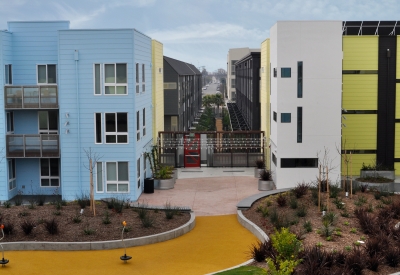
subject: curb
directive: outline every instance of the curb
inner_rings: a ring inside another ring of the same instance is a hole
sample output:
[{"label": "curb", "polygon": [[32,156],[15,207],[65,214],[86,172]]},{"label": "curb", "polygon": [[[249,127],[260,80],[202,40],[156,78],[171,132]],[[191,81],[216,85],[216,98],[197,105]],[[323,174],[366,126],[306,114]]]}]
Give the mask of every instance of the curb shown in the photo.
[{"label": "curb", "polygon": [[238,210],[237,213],[237,217],[240,224],[248,230],[254,235],[255,235],[260,242],[268,241],[269,239],[268,235],[260,228],[255,224],[246,218],[243,214],[241,210]]},{"label": "curb", "polygon": [[183,235],[191,231],[195,226],[195,216],[194,212],[190,212],[190,220],[185,224],[179,227],[169,231],[158,234],[136,238],[126,239],[122,243],[122,240],[103,241],[93,242],[22,242],[2,243],[5,250],[10,251],[32,250],[61,251],[95,250],[107,250],[111,249],[124,248],[124,242],[126,247],[140,246],[157,243],[173,239]]}]

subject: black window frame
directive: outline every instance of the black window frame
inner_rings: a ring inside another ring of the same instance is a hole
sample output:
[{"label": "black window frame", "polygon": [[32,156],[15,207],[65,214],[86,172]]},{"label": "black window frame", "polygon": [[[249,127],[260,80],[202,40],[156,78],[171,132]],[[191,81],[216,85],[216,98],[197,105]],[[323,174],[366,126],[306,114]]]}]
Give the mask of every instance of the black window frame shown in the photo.
[{"label": "black window frame", "polygon": [[281,78],[291,78],[291,68],[289,67],[282,67],[281,70]]},{"label": "black window frame", "polygon": [[281,123],[291,123],[291,113],[281,113]]},{"label": "black window frame", "polygon": [[281,168],[318,168],[318,158],[281,158],[280,161]]},{"label": "black window frame", "polygon": [[298,61],[297,64],[297,98],[302,98],[303,96],[303,61]]}]

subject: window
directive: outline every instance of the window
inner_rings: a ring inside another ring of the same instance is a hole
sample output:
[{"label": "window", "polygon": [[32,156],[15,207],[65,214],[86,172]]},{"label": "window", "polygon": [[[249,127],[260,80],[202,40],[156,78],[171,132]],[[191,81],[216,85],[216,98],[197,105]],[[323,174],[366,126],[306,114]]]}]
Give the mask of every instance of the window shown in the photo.
[{"label": "window", "polygon": [[104,90],[105,94],[127,94],[127,64],[121,63],[118,63],[114,64],[105,64],[104,67],[104,72],[105,88]]},{"label": "window", "polygon": [[177,89],[177,83],[175,82],[164,82],[164,90],[171,89]]},{"label": "window", "polygon": [[235,65],[238,60],[232,60],[231,63],[231,75],[235,75]]},{"label": "window", "polygon": [[11,64],[7,64],[6,66],[5,64],[5,84],[11,85],[12,83],[12,66]]},{"label": "window", "polygon": [[145,107],[143,110],[142,120],[143,118],[143,136],[147,135],[146,134],[146,127],[145,116],[146,118],[145,113]]},{"label": "window", "polygon": [[44,159],[40,159],[41,170],[41,187],[58,187],[60,186],[59,181],[59,163],[58,159],[54,158],[48,159],[42,158]]},{"label": "window", "polygon": [[281,113],[281,123],[290,123],[291,121],[291,113]]},{"label": "window", "polygon": [[13,112],[8,112],[6,113],[7,117],[7,133],[13,133],[14,131],[14,123]]},{"label": "window", "polygon": [[95,113],[95,143],[98,144],[102,143],[102,114],[100,113]]},{"label": "window", "polygon": [[136,93],[139,93],[139,63],[136,63],[136,69],[135,67],[136,75]]},{"label": "window", "polygon": [[274,153],[272,153],[272,161],[275,165],[276,167],[277,165],[277,159]]},{"label": "window", "polygon": [[303,62],[301,61],[300,60],[297,64],[297,77],[298,75],[297,84],[297,98],[302,98],[303,94]]},{"label": "window", "polygon": [[143,179],[144,179],[148,178],[146,176],[147,164],[147,160],[146,155],[144,155],[143,162]]},{"label": "window", "polygon": [[128,162],[106,162],[106,188],[107,192],[129,192],[129,173]]},{"label": "window", "polygon": [[137,128],[137,141],[141,140],[140,139],[140,115],[138,110],[136,114],[136,118],[137,122],[136,120]]},{"label": "window", "polygon": [[140,181],[141,183],[140,178],[140,157],[137,161],[137,188],[140,188]]},{"label": "window", "polygon": [[142,64],[142,92],[145,92],[145,64]]},{"label": "window", "polygon": [[37,82],[39,84],[56,84],[56,65],[52,65],[48,64],[49,65],[37,65],[37,77],[38,75]]},{"label": "window", "polygon": [[277,77],[277,68],[274,68],[273,71],[273,77]]},{"label": "window", "polygon": [[101,77],[101,65],[99,64],[94,64],[94,94],[97,95],[101,95],[102,93],[102,87],[101,82],[102,84]]},{"label": "window", "polygon": [[103,185],[103,163],[101,162],[97,162],[96,165],[96,188],[97,192],[104,192]]},{"label": "window", "polygon": [[273,112],[273,120],[276,121],[277,121],[277,113],[275,112]]},{"label": "window", "polygon": [[235,88],[235,79],[231,79],[231,88]]},{"label": "window", "polygon": [[291,68],[281,68],[281,77],[284,78],[290,78],[291,76]]},{"label": "window", "polygon": [[39,134],[58,134],[58,111],[38,111],[39,125]]},{"label": "window", "polygon": [[318,166],[318,159],[316,158],[282,158],[281,161],[281,168],[317,168]]},{"label": "window", "polygon": [[297,107],[297,143],[302,143],[302,123],[303,121],[302,116],[303,112],[302,111],[302,107]]},{"label": "window", "polygon": [[127,113],[105,113],[105,139],[106,143],[128,143],[128,124]]},{"label": "window", "polygon": [[16,178],[15,163],[15,159],[12,159],[8,160],[8,168],[9,190],[16,188]]}]

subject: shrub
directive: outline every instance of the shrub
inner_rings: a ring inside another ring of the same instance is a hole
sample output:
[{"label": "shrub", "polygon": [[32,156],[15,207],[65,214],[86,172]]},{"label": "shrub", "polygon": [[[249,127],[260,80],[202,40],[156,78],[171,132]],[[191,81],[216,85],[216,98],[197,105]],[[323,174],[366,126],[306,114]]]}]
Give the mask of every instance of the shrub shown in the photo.
[{"label": "shrub", "polygon": [[367,190],[369,186],[367,183],[363,184],[362,182],[360,185],[360,191],[363,193],[365,193]]},{"label": "shrub", "polygon": [[[279,260],[276,265],[275,262],[272,260],[268,258],[267,261],[269,272],[269,274],[274,275],[290,275],[293,273],[294,269],[300,262],[300,260]],[[277,267],[278,264],[278,269]]]},{"label": "shrub", "polygon": [[390,246],[385,250],[384,255],[384,257],[387,264],[392,267],[396,267],[399,265],[400,261],[400,251],[398,247]]},{"label": "shrub", "polygon": [[90,198],[88,194],[86,193],[82,193],[78,196],[76,196],[76,200],[81,209],[84,209],[85,207],[90,205]]},{"label": "shrub", "polygon": [[61,211],[57,210],[58,211],[53,212],[54,215],[59,216],[61,215]]},{"label": "shrub", "polygon": [[289,205],[291,209],[296,209],[298,207],[298,203],[296,198],[292,196],[291,196],[289,201]]},{"label": "shrub", "polygon": [[260,179],[263,181],[270,181],[272,180],[272,176],[271,172],[267,170],[264,170],[260,172]]},{"label": "shrub", "polygon": [[334,225],[335,224],[337,219],[337,215],[333,212],[328,212],[323,216],[322,220],[323,222],[326,221],[331,225]]},{"label": "shrub", "polygon": [[279,215],[276,208],[272,208],[271,211],[270,215],[269,215],[271,223],[273,224],[276,229],[286,228],[289,227],[290,223],[288,217],[285,215]]},{"label": "shrub", "polygon": [[302,263],[298,270],[297,270],[299,274],[323,274],[322,272],[327,270],[328,265],[327,260],[327,253],[319,247],[315,246],[316,247],[308,247],[303,250],[301,260],[302,258]]},{"label": "shrub", "polygon": [[307,214],[307,210],[305,206],[303,205],[299,205],[301,206],[297,209],[296,214],[299,217],[305,217]]},{"label": "shrub", "polygon": [[5,224],[4,222],[4,227],[3,229],[4,233],[8,235],[12,235],[14,231],[14,224],[11,222],[6,222]]},{"label": "shrub", "polygon": [[344,206],[343,202],[340,198],[336,197],[333,201],[333,202],[337,208],[338,209],[344,209]]},{"label": "shrub", "polygon": [[293,194],[297,197],[295,198],[300,198],[307,194],[309,188],[309,184],[307,184],[303,182],[304,183],[298,183],[295,188],[292,189]]},{"label": "shrub", "polygon": [[307,232],[312,232],[312,225],[310,221],[305,221],[303,225],[303,227],[306,231]]},{"label": "shrub", "polygon": [[278,206],[283,207],[285,207],[287,203],[287,197],[281,193],[277,196],[276,200],[278,204]]},{"label": "shrub", "polygon": [[104,216],[102,220],[103,224],[104,224],[106,225],[111,223],[109,212],[106,210],[105,211]]},{"label": "shrub", "polygon": [[23,202],[22,193],[20,190],[18,193],[14,198],[14,202],[16,206],[20,206],[22,203]]},{"label": "shrub", "polygon": [[117,213],[122,213],[124,206],[124,200],[120,200],[112,197],[110,201],[107,201],[107,205],[108,209],[111,209]]},{"label": "shrub", "polygon": [[169,202],[167,202],[164,207],[164,209],[165,215],[167,219],[171,219],[178,213],[179,209],[178,207],[172,206],[171,205]]},{"label": "shrub", "polygon": [[257,212],[260,212],[264,218],[268,216],[269,215],[269,211],[267,206],[265,206],[259,205],[257,209]]},{"label": "shrub", "polygon": [[45,203],[46,195],[42,194],[35,195],[37,196],[37,201],[36,201],[38,206],[43,206]]},{"label": "shrub", "polygon": [[83,230],[85,235],[94,235],[95,234],[95,230],[92,229],[88,227],[87,227]]},{"label": "shrub", "polygon": [[21,223],[21,227],[23,231],[26,234],[24,235],[29,235],[32,231],[35,226],[34,222],[26,220],[25,220]]},{"label": "shrub", "polygon": [[18,216],[21,217],[25,217],[30,215],[30,213],[26,211],[23,211],[19,213]]},{"label": "shrub", "polygon": [[366,267],[365,260],[365,256],[360,247],[355,246],[352,251],[349,255],[348,254],[345,261],[345,265],[351,272],[351,274],[358,275],[362,275],[362,270]]},{"label": "shrub", "polygon": [[343,209],[345,210],[341,212],[341,216],[344,217],[348,218],[350,215],[347,211],[347,209]]},{"label": "shrub", "polygon": [[388,205],[392,204],[393,202],[392,198],[388,197],[389,198],[381,197],[381,200],[383,204]]},{"label": "shrub", "polygon": [[334,228],[329,222],[325,220],[324,222],[323,220],[323,224],[321,228],[320,229],[320,234],[325,237],[329,237],[333,234],[334,230]]},{"label": "shrub", "polygon": [[302,243],[297,239],[295,234],[291,233],[288,228],[282,228],[279,230],[275,230],[275,233],[271,235],[271,237],[272,245],[277,252],[278,254],[278,258],[282,259],[283,260],[288,260],[293,259],[293,257],[296,259],[299,252],[300,252]]},{"label": "shrub", "polygon": [[367,212],[364,208],[360,208],[355,210],[355,215],[359,222],[359,224],[362,230],[365,234],[371,234],[377,231],[378,229],[377,222],[377,218],[371,214]]},{"label": "shrub", "polygon": [[143,227],[147,228],[152,227],[153,227],[154,223],[154,219],[149,215],[147,215],[142,219],[141,220]]},{"label": "shrub", "polygon": [[80,223],[82,220],[81,216],[79,213],[75,215],[72,219],[74,223]]},{"label": "shrub", "polygon": [[271,241],[266,241],[262,242],[258,241],[256,244],[252,244],[249,252],[250,258],[258,262],[262,262],[266,260],[267,256],[268,257],[276,258],[276,252],[273,247]]},{"label": "shrub", "polygon": [[60,200],[55,201],[54,203],[56,210],[61,210],[63,205],[62,206],[62,201]]},{"label": "shrub", "polygon": [[259,169],[263,169],[265,166],[265,161],[261,159],[257,159],[255,162],[256,167]]},{"label": "shrub", "polygon": [[11,203],[9,201],[6,201],[2,204],[6,207],[4,208],[11,208]]},{"label": "shrub", "polygon": [[367,257],[366,258],[366,268],[367,268],[372,271],[377,272],[379,266],[382,261],[382,257],[375,254],[375,255]]},{"label": "shrub", "polygon": [[44,223],[45,227],[49,234],[54,235],[58,233],[58,223],[53,217],[53,219],[49,221],[49,220],[44,221]]},{"label": "shrub", "polygon": [[330,191],[329,197],[332,198],[337,198],[339,193],[341,190],[340,186],[337,182],[336,184],[329,184],[329,193]]}]

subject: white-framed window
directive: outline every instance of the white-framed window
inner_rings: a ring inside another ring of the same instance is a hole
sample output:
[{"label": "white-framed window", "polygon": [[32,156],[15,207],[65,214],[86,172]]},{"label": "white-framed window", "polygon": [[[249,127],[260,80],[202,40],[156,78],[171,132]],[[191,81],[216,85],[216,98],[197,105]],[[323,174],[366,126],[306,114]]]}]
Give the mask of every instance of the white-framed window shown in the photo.
[{"label": "white-framed window", "polygon": [[101,64],[94,64],[93,72],[94,80],[94,95],[101,95],[102,93],[102,74],[103,76],[102,70],[103,72]]},{"label": "white-framed window", "polygon": [[145,64],[142,64],[142,92],[144,93],[146,89],[145,88],[145,80],[146,82],[145,77]]},{"label": "white-framed window", "polygon": [[16,188],[16,174],[15,159],[9,159],[8,162],[8,176],[9,190],[12,190]]},{"label": "white-framed window", "polygon": [[137,161],[137,188],[140,188],[141,179],[140,176],[140,157]]},{"label": "white-framed window", "polygon": [[39,134],[58,134],[58,111],[38,111],[39,129]]},{"label": "white-framed window", "polygon": [[105,143],[128,143],[128,114],[126,113],[105,113]]},{"label": "white-framed window", "polygon": [[143,127],[142,132],[143,130],[143,136],[147,135],[146,134],[146,120],[145,111],[145,107],[143,110],[142,120],[143,122]]},{"label": "white-framed window", "polygon": [[140,139],[140,112],[138,111],[136,112],[136,116],[137,132],[137,141],[141,140]]},{"label": "white-framed window", "polygon": [[99,193],[104,193],[103,180],[103,163],[101,162],[96,162],[96,192]]},{"label": "white-framed window", "polygon": [[95,126],[94,124],[95,132],[95,144],[101,144],[103,143],[102,134],[102,113],[96,113],[94,114]]},{"label": "white-framed window", "polygon": [[10,64],[6,64],[5,67],[5,85],[11,85],[12,83],[12,65]]},{"label": "white-framed window", "polygon": [[136,78],[136,93],[139,93],[139,63],[136,63],[135,70],[136,76],[135,80]]},{"label": "white-framed window", "polygon": [[59,167],[59,161],[57,158],[53,158],[47,159],[48,158],[43,158],[41,159],[40,160],[40,168],[41,176],[40,174],[41,183],[41,187],[58,187],[60,186]]},{"label": "white-framed window", "polygon": [[143,179],[144,179],[148,178],[146,176],[147,172],[146,174],[147,166],[147,159],[146,155],[144,155],[143,160]]},{"label": "white-framed window", "polygon": [[57,83],[57,79],[56,75],[57,75],[56,65],[54,64],[45,64],[43,65],[37,65],[37,83],[40,84],[55,84]]},{"label": "white-framed window", "polygon": [[11,134],[14,133],[14,118],[12,110],[11,112],[6,112],[7,119],[6,124],[7,122],[7,133]]},{"label": "white-framed window", "polygon": [[128,91],[127,82],[127,63],[115,63],[113,64],[104,64],[104,95],[126,95]]},{"label": "white-framed window", "polygon": [[120,161],[122,162],[106,162],[106,192],[112,192],[125,193],[129,192],[129,167],[128,162],[124,162]]}]

